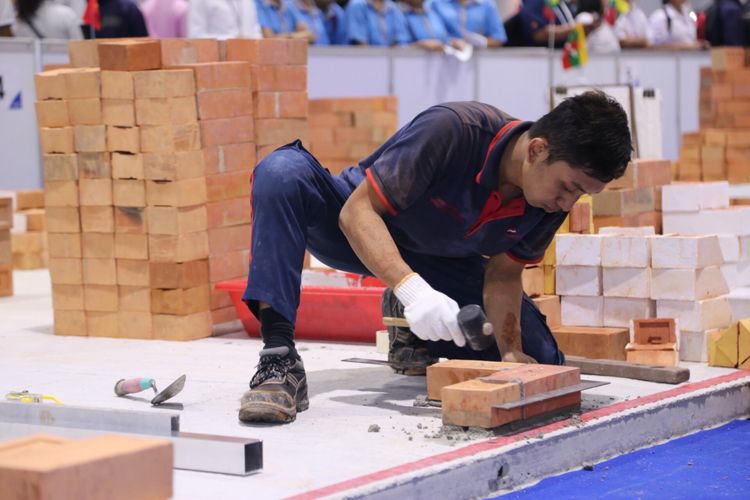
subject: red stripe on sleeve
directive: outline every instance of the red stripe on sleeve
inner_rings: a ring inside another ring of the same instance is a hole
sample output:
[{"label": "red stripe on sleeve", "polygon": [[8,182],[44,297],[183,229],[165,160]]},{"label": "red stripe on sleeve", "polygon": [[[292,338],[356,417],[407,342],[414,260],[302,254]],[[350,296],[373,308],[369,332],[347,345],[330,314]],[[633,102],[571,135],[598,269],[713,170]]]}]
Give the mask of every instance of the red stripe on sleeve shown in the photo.
[{"label": "red stripe on sleeve", "polygon": [[390,214],[393,216],[397,215],[397,212],[385,196],[377,182],[374,177],[370,168],[369,167],[366,171],[367,180],[369,180],[370,184],[374,189],[376,194],[386,207]]}]

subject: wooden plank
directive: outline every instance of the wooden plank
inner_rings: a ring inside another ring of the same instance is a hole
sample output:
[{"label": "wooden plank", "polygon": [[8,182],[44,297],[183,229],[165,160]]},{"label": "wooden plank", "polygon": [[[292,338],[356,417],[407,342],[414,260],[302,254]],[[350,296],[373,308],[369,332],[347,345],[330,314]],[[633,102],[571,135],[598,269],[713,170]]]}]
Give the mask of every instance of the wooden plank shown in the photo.
[{"label": "wooden plank", "polygon": [[681,367],[660,367],[610,360],[590,359],[572,356],[566,356],[566,365],[580,368],[582,374],[627,378],[662,383],[677,384],[690,380],[690,369]]}]

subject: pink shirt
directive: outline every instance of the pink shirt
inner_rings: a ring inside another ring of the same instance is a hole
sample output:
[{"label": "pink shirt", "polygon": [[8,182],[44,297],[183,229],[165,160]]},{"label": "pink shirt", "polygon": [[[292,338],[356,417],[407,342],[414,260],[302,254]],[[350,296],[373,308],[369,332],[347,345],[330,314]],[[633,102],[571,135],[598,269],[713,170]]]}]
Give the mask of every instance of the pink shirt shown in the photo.
[{"label": "pink shirt", "polygon": [[156,38],[182,38],[187,36],[187,15],[188,5],[185,0],[145,0],[140,7],[146,21],[149,35]]}]

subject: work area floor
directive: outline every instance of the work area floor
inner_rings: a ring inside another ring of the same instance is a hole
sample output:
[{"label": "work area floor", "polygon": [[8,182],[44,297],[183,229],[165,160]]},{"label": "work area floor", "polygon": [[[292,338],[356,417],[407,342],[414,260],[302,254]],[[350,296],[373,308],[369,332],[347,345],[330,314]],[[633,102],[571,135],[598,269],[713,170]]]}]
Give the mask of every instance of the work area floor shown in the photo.
[{"label": "work area floor", "polygon": [[[278,426],[246,426],[236,420],[240,397],[247,388],[261,349],[260,340],[247,338],[242,332],[191,342],[142,341],[121,339],[62,337],[53,335],[49,274],[45,271],[15,271],[15,297],[0,299],[0,389],[1,393],[22,390],[53,395],[69,405],[162,412],[143,401],[115,397],[113,387],[118,379],[139,376],[154,378],[161,389],[182,374],[188,375],[184,391],[173,400],[185,407],[179,411],[181,431],[257,438],[263,440],[264,470],[247,478],[177,470],[175,474],[175,499],[235,498],[276,498],[303,494],[346,481],[353,487],[384,478],[376,472],[420,461],[505,434],[522,433],[530,439],[547,439],[534,434],[533,428],[500,429],[499,433],[443,428],[438,408],[414,406],[415,398],[426,393],[425,378],[396,375],[387,367],[341,362],[349,357],[386,358],[374,346],[300,341],[298,347],[304,359],[310,387],[310,409],[300,414],[294,423]],[[583,412],[669,390],[675,386],[615,378],[588,376],[584,378],[611,382],[584,393]],[[699,364],[685,364],[691,368],[691,383],[735,372]],[[345,495],[345,485],[335,490]]]}]

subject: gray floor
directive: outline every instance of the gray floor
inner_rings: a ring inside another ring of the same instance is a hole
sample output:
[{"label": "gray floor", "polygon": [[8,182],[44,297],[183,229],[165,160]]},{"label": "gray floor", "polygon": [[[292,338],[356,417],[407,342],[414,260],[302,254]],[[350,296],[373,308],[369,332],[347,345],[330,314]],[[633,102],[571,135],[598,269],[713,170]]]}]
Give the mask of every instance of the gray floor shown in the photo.
[{"label": "gray floor", "polygon": [[[95,338],[58,337],[53,335],[49,277],[47,271],[16,271],[16,296],[0,300],[0,391],[26,390],[54,395],[67,404],[97,407],[149,410],[147,403],[115,397],[111,388],[120,377],[150,376],[163,386],[185,372],[188,376],[184,391],[174,400],[185,405],[180,414],[183,431],[259,438],[264,441],[264,471],[245,478],[175,470],[175,498],[276,498],[300,493],[434,455],[491,437],[485,432],[458,433],[442,432],[439,409],[414,407],[414,397],[425,393],[424,378],[396,376],[388,368],[340,362],[346,357],[381,357],[373,346],[363,345],[299,342],[310,382],[311,407],[296,422],[282,426],[243,426],[237,420],[238,401],[254,369],[261,342],[238,333],[188,343]],[[592,408],[665,390],[673,386],[613,378],[587,377],[612,382],[585,394],[584,408]],[[732,371],[690,363],[693,382]],[[372,423],[380,426],[380,432],[367,432]]]}]

